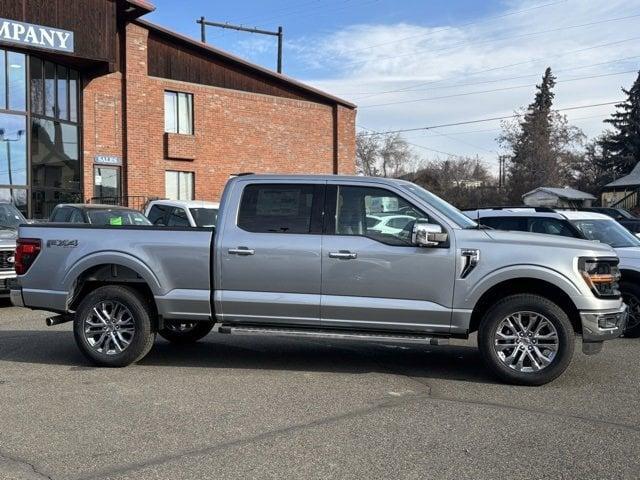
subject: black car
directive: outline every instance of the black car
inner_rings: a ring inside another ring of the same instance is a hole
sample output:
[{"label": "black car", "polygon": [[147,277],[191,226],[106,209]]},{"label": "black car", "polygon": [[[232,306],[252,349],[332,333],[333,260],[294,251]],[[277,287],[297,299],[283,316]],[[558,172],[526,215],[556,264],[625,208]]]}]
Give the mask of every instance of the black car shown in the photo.
[{"label": "black car", "polygon": [[132,225],[149,226],[153,224],[140,212],[130,208],[110,205],[90,204],[60,204],[54,208],[49,220],[50,222],[59,223],[89,224],[103,226],[113,226]]}]

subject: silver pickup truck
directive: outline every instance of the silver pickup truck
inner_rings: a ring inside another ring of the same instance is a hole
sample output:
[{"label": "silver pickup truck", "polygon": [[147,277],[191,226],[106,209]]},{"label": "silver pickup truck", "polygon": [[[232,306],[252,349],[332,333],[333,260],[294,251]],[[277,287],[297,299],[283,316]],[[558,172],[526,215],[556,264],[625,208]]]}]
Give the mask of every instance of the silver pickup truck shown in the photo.
[{"label": "silver pickup truck", "polygon": [[151,349],[157,334],[173,342],[194,342],[213,330],[218,334],[267,335],[394,342],[414,342],[430,345],[444,344],[452,337],[465,338],[477,330],[479,349],[489,369],[506,382],[539,386],[561,375],[572,359],[576,334],[581,334],[584,354],[598,353],[604,341],[618,337],[624,329],[627,315],[617,287],[619,261],[611,247],[587,241],[533,234],[484,229],[445,202],[412,182],[366,177],[245,175],[232,178],[224,190],[217,229],[162,228],[137,226],[103,227],[53,224],[20,226],[16,259],[19,287],[11,292],[13,304],[59,313],[47,321],[50,325],[73,320],[76,343],[87,357],[101,366],[125,366],[143,358]]}]

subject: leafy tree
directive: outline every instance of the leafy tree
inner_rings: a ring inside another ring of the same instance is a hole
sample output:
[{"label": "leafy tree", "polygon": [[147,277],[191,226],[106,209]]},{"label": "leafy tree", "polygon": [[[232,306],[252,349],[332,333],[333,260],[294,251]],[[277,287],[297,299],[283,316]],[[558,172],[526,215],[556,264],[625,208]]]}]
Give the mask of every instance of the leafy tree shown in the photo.
[{"label": "leafy tree", "polygon": [[541,186],[564,186],[572,182],[572,167],[578,159],[576,147],[581,146],[585,138],[583,133],[578,129],[569,125],[565,116],[552,110],[554,95],[553,90],[556,78],[552,73],[550,68],[546,68],[541,84],[536,86],[537,91],[533,103],[515,120],[503,122],[503,133],[497,138],[500,145],[508,151],[507,182],[507,195],[510,202],[520,203],[522,194]]},{"label": "leafy tree", "polygon": [[605,122],[612,126],[612,130],[607,132],[599,142],[603,152],[601,163],[602,168],[610,169],[614,179],[629,173],[640,160],[640,71],[638,76],[630,90],[622,89],[628,99],[616,106],[617,110]]}]

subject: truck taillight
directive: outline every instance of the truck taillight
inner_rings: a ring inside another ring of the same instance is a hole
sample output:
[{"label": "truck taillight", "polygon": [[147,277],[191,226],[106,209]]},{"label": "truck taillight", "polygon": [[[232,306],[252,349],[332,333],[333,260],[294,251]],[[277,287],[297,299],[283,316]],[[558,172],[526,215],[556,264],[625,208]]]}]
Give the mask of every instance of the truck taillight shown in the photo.
[{"label": "truck taillight", "polygon": [[18,238],[17,243],[15,257],[15,270],[18,275],[24,275],[33,263],[41,250],[41,241],[37,239]]}]

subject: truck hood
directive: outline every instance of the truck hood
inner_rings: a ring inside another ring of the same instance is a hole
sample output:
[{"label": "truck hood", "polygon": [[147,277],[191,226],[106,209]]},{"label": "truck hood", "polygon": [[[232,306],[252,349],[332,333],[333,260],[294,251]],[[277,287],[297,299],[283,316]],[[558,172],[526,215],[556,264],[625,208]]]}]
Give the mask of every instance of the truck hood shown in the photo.
[{"label": "truck hood", "polygon": [[635,270],[640,270],[640,247],[630,247],[626,248],[616,248],[615,250],[617,254],[620,259],[620,267],[623,268],[627,267],[631,268]]},{"label": "truck hood", "polygon": [[0,243],[3,244],[12,243],[10,244],[15,244],[15,240],[17,239],[18,234],[17,230],[10,229],[4,230],[5,229],[0,229]]},{"label": "truck hood", "polygon": [[492,230],[483,230],[493,241],[508,244],[526,244],[526,245],[588,251],[594,254],[600,253],[604,256],[616,256],[617,252],[608,245],[598,242],[546,234]]}]

